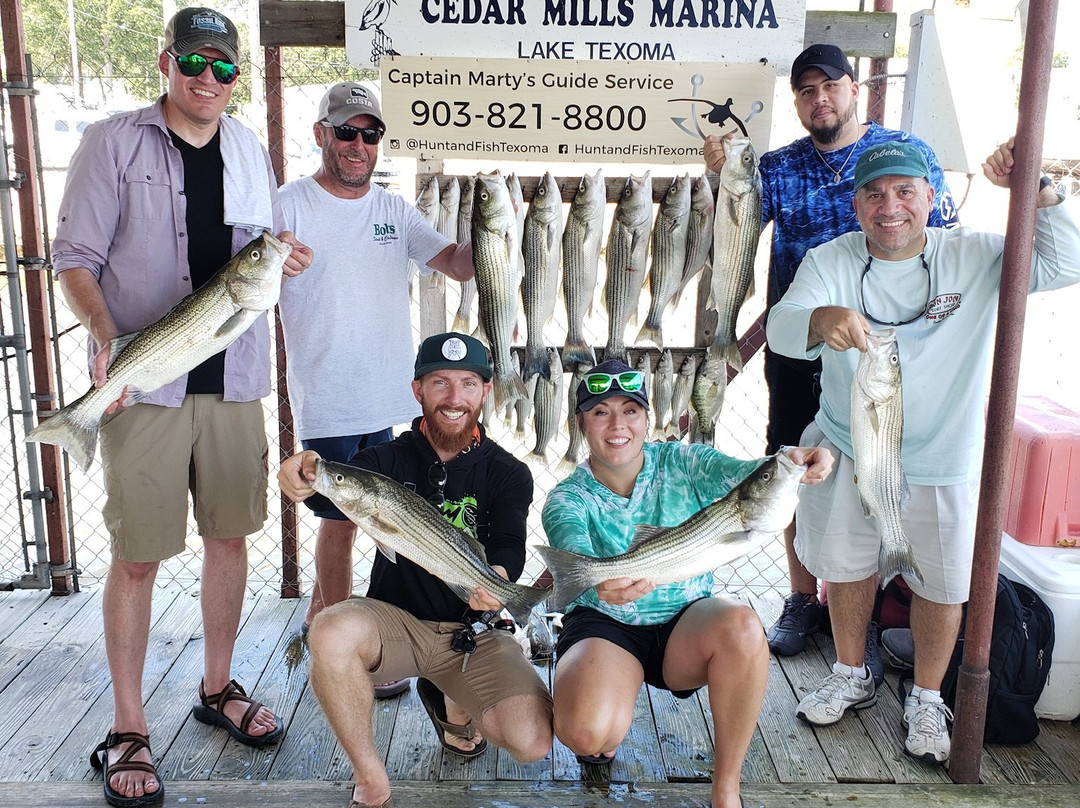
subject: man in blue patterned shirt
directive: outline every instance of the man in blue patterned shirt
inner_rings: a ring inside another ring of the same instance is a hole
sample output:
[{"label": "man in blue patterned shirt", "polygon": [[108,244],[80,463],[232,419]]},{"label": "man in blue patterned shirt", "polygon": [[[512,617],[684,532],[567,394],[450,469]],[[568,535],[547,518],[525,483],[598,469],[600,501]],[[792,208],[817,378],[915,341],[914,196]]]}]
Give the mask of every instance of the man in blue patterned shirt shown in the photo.
[{"label": "man in blue patterned shirt", "polygon": [[[763,225],[773,222],[766,308],[770,308],[783,296],[807,250],[859,228],[852,204],[854,169],[860,155],[871,147],[893,140],[911,141],[926,157],[935,194],[928,225],[938,227],[954,227],[959,223],[953,200],[933,151],[925,142],[907,133],[887,129],[873,122],[860,123],[856,117],[859,88],[846,55],[834,45],[812,44],[793,61],[790,75],[797,115],[810,135],[761,156]],[[765,378],[770,396],[766,451],[771,454],[783,445],[800,445],[800,437],[818,410],[820,360],[808,361],[779,356],[765,346]],[[794,548],[795,523],[784,532],[791,590],[780,617],[767,633],[772,652],[789,656],[803,651],[806,636],[819,628],[822,609],[817,600],[817,581],[797,558]],[[713,135],[705,140],[704,155],[707,168],[718,173],[725,162],[721,136]],[[867,653],[878,672],[883,670],[876,661],[876,626],[872,626],[867,638]]]}]

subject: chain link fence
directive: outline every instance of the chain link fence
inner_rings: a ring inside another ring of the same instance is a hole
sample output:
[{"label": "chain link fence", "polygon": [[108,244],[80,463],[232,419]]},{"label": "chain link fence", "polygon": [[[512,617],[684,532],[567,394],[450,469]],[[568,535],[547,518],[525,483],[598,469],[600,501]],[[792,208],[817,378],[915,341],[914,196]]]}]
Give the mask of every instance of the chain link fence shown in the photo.
[{"label": "chain link fence", "polygon": [[[44,204],[50,239],[69,161],[87,124],[111,114],[145,105],[150,99],[133,95],[128,88],[162,88],[155,64],[140,76],[119,76],[84,64],[80,103],[76,102],[67,64],[34,65]],[[319,99],[330,84],[343,80],[372,80],[375,76],[349,67],[342,50],[327,48],[284,48],[284,121],[288,180],[311,174],[321,162],[312,131]],[[25,482],[19,473],[26,456],[10,351],[4,348],[4,370],[8,393],[6,434],[10,440],[0,442],[5,473],[3,493],[10,505],[0,515],[0,580],[13,580],[28,570],[33,542],[21,496]],[[66,477],[73,556],[82,586],[100,584],[109,567],[109,542],[99,514],[104,497],[99,460],[84,474],[71,463]],[[729,386],[716,437],[716,447],[734,456],[753,457],[763,453],[767,397],[762,377],[762,355],[758,352]],[[531,423],[521,433],[498,412],[489,423],[490,436],[531,466],[536,494],[529,522],[530,553],[523,580],[533,580],[544,568],[532,546],[544,542],[539,514],[547,492],[568,472],[560,463],[569,440],[563,426],[547,448],[547,462],[529,456],[534,444]],[[280,590],[282,528],[275,474],[279,443],[276,393],[264,400],[271,460],[270,517],[262,531],[250,538],[250,591]],[[733,592],[787,592],[787,570],[782,539],[778,537],[753,554],[717,571],[718,584]],[[53,331],[56,346],[58,383],[65,404],[88,387],[84,330],[56,294]],[[231,112],[265,137],[266,118],[262,67],[249,61],[243,67]],[[157,584],[195,588],[201,572],[201,542],[190,523],[188,551],[163,563]],[[687,347],[693,344],[696,293],[692,283],[663,325],[668,344]],[[375,181],[411,199],[415,197],[415,161],[381,158]],[[312,557],[317,520],[301,505],[298,529],[302,589],[309,592],[314,568]],[[494,164],[447,161],[443,173],[464,175],[497,169],[527,175],[542,174],[549,166],[530,164]],[[607,338],[601,283],[597,287],[592,311],[584,326],[591,345],[604,345]],[[364,590],[375,550],[361,533],[355,556],[354,582],[358,591]],[[560,298],[554,319],[544,329],[545,344],[561,346],[566,332],[565,311]],[[1080,164],[1059,162],[1047,170],[1068,183],[1071,194],[1080,191]],[[762,293],[745,304],[738,330],[740,334],[765,307]],[[459,285],[447,282],[447,322],[458,308]],[[768,248],[767,233],[759,245],[758,278],[765,278]],[[647,311],[648,295],[643,293],[637,319],[627,329],[633,338]],[[419,342],[417,301],[419,281],[413,283],[414,341]],[[6,290],[0,308],[0,327],[9,328],[10,316]],[[608,165],[602,167],[609,177],[645,168]],[[653,173],[700,172],[700,166],[664,167]],[[892,98],[902,94],[902,82],[890,77],[888,91]],[[598,167],[578,164],[571,167],[574,176]],[[524,343],[525,326],[522,312],[517,343]],[[563,393],[565,402],[571,376],[565,375]]]}]

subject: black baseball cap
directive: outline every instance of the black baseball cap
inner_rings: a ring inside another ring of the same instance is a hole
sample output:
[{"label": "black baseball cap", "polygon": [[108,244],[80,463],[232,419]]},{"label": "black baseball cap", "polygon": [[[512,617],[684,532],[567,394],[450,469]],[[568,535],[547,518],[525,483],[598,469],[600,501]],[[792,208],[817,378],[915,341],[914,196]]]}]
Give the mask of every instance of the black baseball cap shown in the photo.
[{"label": "black baseball cap", "polygon": [[216,10],[203,7],[191,7],[179,10],[167,24],[164,35],[165,50],[171,51],[178,56],[187,56],[202,48],[212,48],[221,51],[234,64],[238,62],[239,50],[237,29],[230,19]]},{"label": "black baseball cap", "polygon": [[468,335],[455,332],[451,332],[431,336],[424,340],[418,351],[414,367],[414,379],[418,379],[434,370],[451,369],[471,371],[481,376],[485,381],[489,381],[493,374],[487,350],[480,341]]},{"label": "black baseball cap", "polygon": [[[576,390],[576,412],[581,413],[592,409],[606,399],[616,396],[624,396],[633,400],[640,404],[647,410],[649,406],[647,391],[643,383],[636,389],[628,391],[623,388],[619,378],[623,374],[637,374],[639,381],[641,372],[618,360],[611,359],[600,363],[587,372]],[[609,376],[607,388],[594,393],[590,388],[590,377],[599,374]]]},{"label": "black baseball cap", "polygon": [[854,72],[847,57],[841,49],[834,45],[822,44],[815,44],[808,47],[794,60],[791,70],[791,85],[793,89],[797,88],[798,80],[807,69],[816,68],[825,73],[829,79],[836,80],[845,74],[854,81]]}]

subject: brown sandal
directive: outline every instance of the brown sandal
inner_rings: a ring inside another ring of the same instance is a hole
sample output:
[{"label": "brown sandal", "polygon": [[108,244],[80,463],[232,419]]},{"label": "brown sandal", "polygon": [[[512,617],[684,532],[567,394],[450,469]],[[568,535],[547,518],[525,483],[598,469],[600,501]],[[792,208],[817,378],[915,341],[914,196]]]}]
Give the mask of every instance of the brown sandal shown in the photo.
[{"label": "brown sandal", "polygon": [[[244,689],[235,680],[231,680],[219,693],[207,695],[201,681],[199,692],[200,704],[193,707],[193,716],[200,722],[221,727],[227,730],[234,739],[248,746],[257,747],[277,741],[283,733],[283,724],[278,715],[274,715],[276,725],[273,730],[259,735],[251,734],[247,731],[256,714],[264,705],[248,697]],[[241,701],[249,705],[238,727],[223,712],[225,705],[231,701]]]},{"label": "brown sandal", "polygon": [[367,805],[354,800],[351,801],[349,808],[395,808],[392,794],[387,800],[377,806]]},{"label": "brown sandal", "polygon": [[[109,732],[105,740],[96,747],[90,757],[90,763],[93,768],[102,771],[104,782],[104,796],[107,803],[118,808],[138,808],[158,803],[164,800],[164,785],[153,764],[131,759],[144,748],[150,751],[148,735],[132,732],[119,733]],[[111,773],[138,771],[153,774],[158,784],[156,791],[138,796],[128,797],[115,790],[110,783]],[[115,763],[109,765],[108,754],[109,749],[124,743],[130,744]]]}]

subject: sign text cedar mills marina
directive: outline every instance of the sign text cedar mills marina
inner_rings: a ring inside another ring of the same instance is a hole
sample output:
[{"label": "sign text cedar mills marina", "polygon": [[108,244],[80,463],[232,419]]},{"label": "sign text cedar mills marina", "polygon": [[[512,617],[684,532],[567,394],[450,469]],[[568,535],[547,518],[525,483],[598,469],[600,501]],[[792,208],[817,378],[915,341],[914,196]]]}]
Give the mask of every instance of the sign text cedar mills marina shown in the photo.
[{"label": "sign text cedar mills marina", "polygon": [[[650,28],[775,28],[779,25],[772,0],[649,0]],[[524,25],[528,22],[525,15],[524,0],[420,0],[420,10],[423,21],[432,24]],[[627,27],[635,22],[635,0],[545,0],[542,25],[564,27]]]}]

